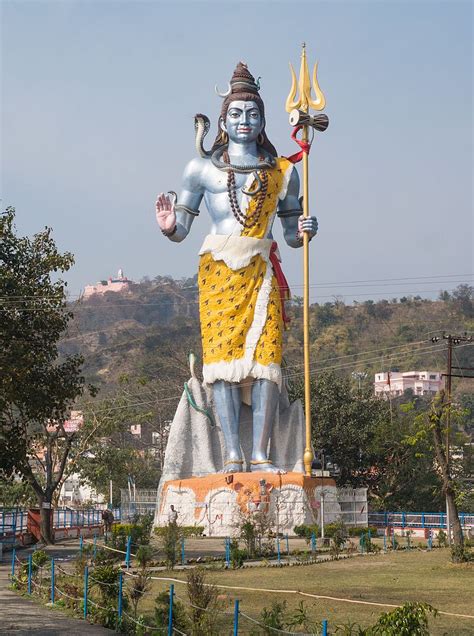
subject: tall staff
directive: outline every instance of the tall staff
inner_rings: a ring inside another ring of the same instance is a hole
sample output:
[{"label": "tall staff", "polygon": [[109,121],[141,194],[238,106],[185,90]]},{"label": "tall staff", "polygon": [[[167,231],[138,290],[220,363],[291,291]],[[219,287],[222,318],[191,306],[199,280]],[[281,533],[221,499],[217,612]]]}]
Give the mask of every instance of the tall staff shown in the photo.
[{"label": "tall staff", "polygon": [[[302,137],[299,143],[302,149],[303,171],[303,217],[309,217],[309,188],[308,157],[310,145],[309,138],[309,128],[324,131],[328,125],[328,118],[324,115],[309,116],[310,109],[320,111],[324,109],[326,101],[317,81],[317,63],[315,64],[311,83],[306,57],[305,43],[302,47],[299,81],[297,82],[296,75],[291,64],[292,86],[286,102],[286,109],[290,114],[289,120],[291,125],[296,126],[294,136],[300,128],[302,132]],[[303,458],[306,476],[310,476],[313,457],[311,442],[311,410],[310,377],[309,320],[309,238],[307,233],[303,231],[303,258],[304,280],[303,322],[304,344],[305,414],[306,434],[305,449]],[[315,100],[311,96],[312,86],[315,93]],[[299,98],[296,98],[299,87]]]}]

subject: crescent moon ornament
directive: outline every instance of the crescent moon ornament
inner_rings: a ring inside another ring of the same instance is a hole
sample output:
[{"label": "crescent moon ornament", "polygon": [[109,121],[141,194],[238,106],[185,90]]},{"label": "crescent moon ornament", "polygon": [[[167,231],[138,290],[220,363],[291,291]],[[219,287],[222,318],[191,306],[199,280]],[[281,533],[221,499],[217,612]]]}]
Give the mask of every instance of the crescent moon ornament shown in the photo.
[{"label": "crescent moon ornament", "polygon": [[222,98],[224,98],[231,94],[231,85],[232,84],[228,83],[228,87],[227,91],[223,93],[219,91],[217,84],[215,86],[215,91],[218,96]]}]

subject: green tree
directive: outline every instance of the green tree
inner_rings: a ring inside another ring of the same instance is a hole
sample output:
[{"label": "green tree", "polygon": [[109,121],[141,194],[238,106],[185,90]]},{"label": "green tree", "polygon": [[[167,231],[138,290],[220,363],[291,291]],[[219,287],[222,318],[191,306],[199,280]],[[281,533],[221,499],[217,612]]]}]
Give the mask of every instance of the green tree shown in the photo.
[{"label": "green tree", "polygon": [[136,488],[156,488],[159,481],[160,473],[159,465],[147,442],[133,435],[130,430],[131,424],[138,424],[156,430],[157,426],[152,426],[153,414],[153,401],[150,395],[139,391],[140,383],[130,383],[127,378],[123,378],[121,384],[114,393],[100,400],[90,400],[83,403],[84,425],[71,451],[69,464],[64,479],[71,473],[78,473],[84,482],[108,498],[110,479],[113,483],[114,505],[120,504],[120,488],[127,488],[129,476],[133,478]]},{"label": "green tree", "polygon": [[462,558],[464,540],[458,510],[456,498],[457,486],[453,464],[447,452],[445,441],[447,430],[447,415],[450,411],[451,421],[461,418],[461,414],[447,401],[445,391],[440,391],[433,399],[430,410],[417,418],[417,429],[414,434],[407,439],[415,447],[427,440],[431,440],[431,446],[433,459],[432,464],[432,471],[438,478],[442,487],[443,494],[445,495],[453,531],[453,542],[459,549],[459,554]]},{"label": "green tree", "polygon": [[[368,474],[380,463],[379,450],[376,446],[378,428],[385,428],[390,420],[389,409],[387,403],[374,397],[369,388],[363,388],[359,391],[354,391],[349,377],[328,372],[319,374],[317,381],[313,378],[311,382],[312,399],[311,404],[312,435],[313,445],[316,450],[324,449],[325,453],[340,467],[341,472],[338,480],[341,485],[350,484],[355,487],[366,485]],[[304,397],[304,382],[297,382],[290,389],[291,399]]]},{"label": "green tree", "polygon": [[10,207],[0,214],[0,296],[1,300],[0,341],[0,476],[11,480],[16,474],[33,488],[41,514],[41,536],[49,544],[53,539],[49,510],[54,494],[59,487],[75,435],[66,433],[63,423],[76,399],[84,393],[85,383],[81,372],[82,358],[76,354],[59,360],[57,344],[73,314],[67,309],[66,284],[58,275],[69,270],[74,261],[72,254],[59,252],[48,227],[31,238],[18,236],[14,225],[15,211]]},{"label": "green tree", "polygon": [[[441,488],[438,479],[432,470],[433,454],[429,439],[420,440],[415,448],[408,440],[418,429],[416,418],[429,406],[420,402],[417,409],[413,402],[403,406],[395,403],[392,412],[388,402],[373,395],[371,387],[355,388],[349,377],[331,373],[322,373],[311,383],[312,401],[313,446],[316,452],[323,449],[325,456],[340,467],[340,474],[335,478],[339,486],[368,487],[371,504],[377,509],[394,510],[442,508]],[[291,386],[292,398],[303,397],[303,383]]]}]

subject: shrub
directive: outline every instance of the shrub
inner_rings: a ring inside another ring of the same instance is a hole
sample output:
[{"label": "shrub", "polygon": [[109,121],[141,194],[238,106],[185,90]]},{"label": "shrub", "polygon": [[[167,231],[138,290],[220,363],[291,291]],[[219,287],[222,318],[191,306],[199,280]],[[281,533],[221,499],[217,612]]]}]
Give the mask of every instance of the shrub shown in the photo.
[{"label": "shrub", "polygon": [[357,526],[359,527],[350,527],[347,529],[349,537],[354,537],[361,536],[361,534],[365,534],[369,532],[370,531],[373,537],[377,536],[377,527],[373,526],[363,527]]},{"label": "shrub", "polygon": [[154,552],[150,545],[144,545],[139,547],[136,553],[136,558],[139,565],[143,570],[149,565],[153,558]]},{"label": "shrub", "polygon": [[95,567],[89,575],[90,587],[98,587],[104,603],[112,602],[115,603],[118,595],[119,585],[118,586],[119,574],[121,570],[120,566],[106,565],[101,565],[96,567]]},{"label": "shrub", "polygon": [[274,634],[276,630],[284,630],[285,626],[284,614],[286,610],[287,605],[286,601],[279,602],[278,600],[273,600],[270,610],[264,607],[260,615],[260,619],[264,626],[264,634]]},{"label": "shrub", "polygon": [[309,545],[313,532],[315,537],[319,537],[319,526],[315,525],[304,525],[296,526],[293,529],[295,535],[301,538],[304,538]]},{"label": "shrub", "polygon": [[448,547],[448,542],[447,535],[442,528],[438,531],[437,538],[437,542],[439,547]]},{"label": "shrub", "polygon": [[160,532],[159,534],[161,547],[165,554],[166,565],[169,569],[173,569],[177,562],[180,552],[182,535],[181,534],[181,529],[176,523],[169,523],[169,524],[160,528]]},{"label": "shrub", "polygon": [[189,571],[187,578],[187,593],[190,603],[191,633],[195,636],[205,636],[216,633],[216,621],[218,617],[218,611],[221,604],[218,600],[218,590],[214,585],[206,584],[206,571],[201,568],[196,568]]},{"label": "shrub", "polygon": [[240,549],[238,539],[233,539],[230,544],[230,556],[232,568],[235,569],[242,567],[244,561],[247,557],[247,551]]},{"label": "shrub", "polygon": [[150,574],[146,570],[142,570],[137,576],[133,578],[132,585],[128,590],[127,594],[130,601],[132,605],[135,619],[137,618],[138,608],[138,604],[150,587]]},{"label": "shrub", "polygon": [[427,603],[415,602],[409,602],[400,607],[395,609],[390,612],[382,614],[375,625],[369,631],[368,636],[376,635],[385,636],[429,636],[428,623],[428,613],[432,613],[435,617],[437,614],[437,610]]},{"label": "shrub", "polygon": [[[157,596],[155,600],[155,621],[156,627],[160,629],[167,628],[168,624],[169,616],[170,595],[169,591],[164,591]],[[184,633],[188,633],[189,625],[183,603],[176,599],[173,599],[173,614],[172,625],[175,630]]]},{"label": "shrub", "polygon": [[[181,536],[185,537],[197,537],[202,536],[204,530],[204,526],[180,526]],[[154,527],[154,533],[159,537],[163,536],[166,531],[166,526],[162,527]]]},{"label": "shrub", "polygon": [[151,514],[146,514],[146,515],[134,517],[133,522],[131,523],[123,523],[115,524],[112,528],[112,547],[124,551],[126,550],[127,540],[129,535],[131,538],[132,545],[135,549],[141,545],[149,545],[153,522],[153,518]]},{"label": "shrub", "polygon": [[454,543],[451,547],[451,561],[454,563],[463,563],[470,562],[474,561],[474,555],[469,549],[464,546],[460,545],[454,545]]}]

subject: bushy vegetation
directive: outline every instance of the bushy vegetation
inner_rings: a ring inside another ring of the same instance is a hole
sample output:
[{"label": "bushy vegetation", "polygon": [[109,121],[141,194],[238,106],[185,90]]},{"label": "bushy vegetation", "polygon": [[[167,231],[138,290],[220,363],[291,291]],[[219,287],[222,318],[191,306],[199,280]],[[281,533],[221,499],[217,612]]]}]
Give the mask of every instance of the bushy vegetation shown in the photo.
[{"label": "bushy vegetation", "polygon": [[153,520],[152,515],[146,514],[147,515],[138,516],[130,523],[124,523],[114,524],[112,528],[112,536],[111,541],[114,548],[125,552],[127,544],[127,538],[131,536],[131,543],[134,550],[141,546],[149,544],[152,530]]}]

